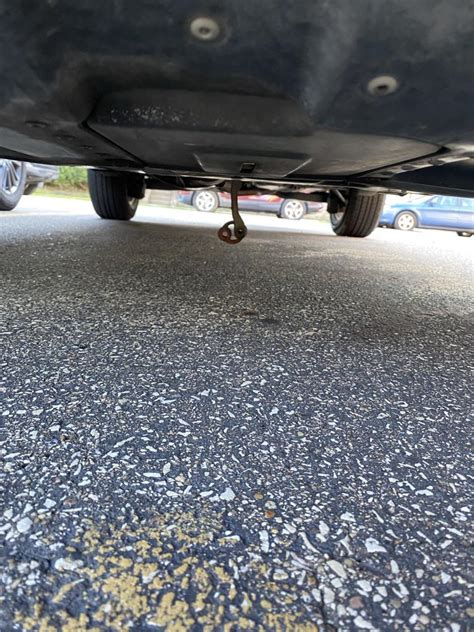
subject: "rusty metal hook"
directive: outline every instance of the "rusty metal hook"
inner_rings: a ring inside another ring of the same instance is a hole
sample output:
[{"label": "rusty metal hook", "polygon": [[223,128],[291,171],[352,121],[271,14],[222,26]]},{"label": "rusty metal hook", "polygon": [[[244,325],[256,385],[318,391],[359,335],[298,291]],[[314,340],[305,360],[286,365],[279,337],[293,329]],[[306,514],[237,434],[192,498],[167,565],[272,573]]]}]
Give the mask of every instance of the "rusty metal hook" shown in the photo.
[{"label": "rusty metal hook", "polygon": [[240,242],[247,235],[247,229],[243,220],[240,215],[238,207],[238,193],[241,187],[241,183],[238,181],[233,181],[231,185],[232,219],[219,229],[218,234],[219,239],[230,244],[235,244]]},{"label": "rusty metal hook", "polygon": [[240,242],[245,236],[247,232],[247,228],[245,227],[235,228],[235,221],[229,221],[220,228],[218,232],[218,237],[223,241],[230,244],[235,244]]}]

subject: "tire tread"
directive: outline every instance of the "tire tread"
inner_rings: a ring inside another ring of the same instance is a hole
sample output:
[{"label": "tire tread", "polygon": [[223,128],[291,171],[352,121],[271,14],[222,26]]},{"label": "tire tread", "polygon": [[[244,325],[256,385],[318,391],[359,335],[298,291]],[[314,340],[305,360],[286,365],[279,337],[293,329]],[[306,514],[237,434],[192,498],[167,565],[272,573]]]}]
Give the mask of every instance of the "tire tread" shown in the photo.
[{"label": "tire tread", "polygon": [[88,175],[89,191],[94,208],[97,214],[103,219],[124,220],[130,220],[134,215],[136,209],[130,205],[127,189],[126,179],[120,176],[107,174],[96,170],[89,170]]},{"label": "tire tread", "polygon": [[376,228],[384,202],[385,196],[383,193],[368,194],[355,190],[350,192],[349,197],[342,220],[337,225],[333,225],[333,229],[336,234],[341,236],[362,237],[366,237]]}]

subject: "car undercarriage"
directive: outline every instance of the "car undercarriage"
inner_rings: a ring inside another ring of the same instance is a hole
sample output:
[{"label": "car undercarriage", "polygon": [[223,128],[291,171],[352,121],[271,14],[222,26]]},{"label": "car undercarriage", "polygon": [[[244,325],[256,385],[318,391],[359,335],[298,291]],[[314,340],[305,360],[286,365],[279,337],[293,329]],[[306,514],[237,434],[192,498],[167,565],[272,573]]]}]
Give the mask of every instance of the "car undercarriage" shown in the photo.
[{"label": "car undercarriage", "polygon": [[104,4],[89,0],[40,3],[28,0],[1,4],[2,40],[0,44],[0,158],[57,164],[90,166],[90,192],[98,215],[112,219],[130,219],[146,189],[212,189],[235,193],[274,193],[284,198],[326,202],[336,234],[366,237],[376,225],[385,192],[403,194],[410,191],[473,197],[474,193],[474,37],[474,4],[469,0],[295,0],[283,3],[279,0],[202,2],[159,0],[112,0]]}]

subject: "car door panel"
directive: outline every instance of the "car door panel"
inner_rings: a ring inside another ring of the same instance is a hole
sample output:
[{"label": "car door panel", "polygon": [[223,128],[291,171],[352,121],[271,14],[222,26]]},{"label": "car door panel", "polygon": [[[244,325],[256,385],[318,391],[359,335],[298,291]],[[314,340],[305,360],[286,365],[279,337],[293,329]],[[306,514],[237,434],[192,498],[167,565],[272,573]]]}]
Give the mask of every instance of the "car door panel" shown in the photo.
[{"label": "car door panel", "polygon": [[457,224],[456,228],[459,230],[474,232],[474,199],[466,198],[457,198]]},{"label": "car door panel", "polygon": [[420,215],[419,227],[436,228],[456,228],[457,219],[455,206],[452,198],[441,196],[432,197],[419,207]]}]

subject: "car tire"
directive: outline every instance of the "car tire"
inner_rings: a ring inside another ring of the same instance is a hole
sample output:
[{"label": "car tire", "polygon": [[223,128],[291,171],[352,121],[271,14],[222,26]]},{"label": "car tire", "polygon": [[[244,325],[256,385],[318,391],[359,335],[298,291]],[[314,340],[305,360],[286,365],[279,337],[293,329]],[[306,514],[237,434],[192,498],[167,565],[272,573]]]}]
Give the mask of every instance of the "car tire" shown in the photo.
[{"label": "car tire", "polygon": [[9,211],[14,209],[19,202],[24,192],[26,175],[26,166],[23,162],[12,160],[0,160],[0,211]]},{"label": "car tire", "polygon": [[302,201],[293,199],[288,199],[283,201],[281,205],[279,213],[279,217],[286,219],[293,220],[301,220],[307,212],[306,204]]},{"label": "car tire", "polygon": [[461,237],[471,237],[472,235],[472,233],[467,231],[457,231],[457,235]]},{"label": "car tire", "polygon": [[417,227],[417,223],[418,224],[416,215],[410,211],[401,211],[396,217],[394,221],[393,227],[396,229],[406,231],[410,231]]},{"label": "car tire", "polygon": [[139,202],[138,198],[130,197],[127,188],[127,178],[125,174],[110,174],[92,169],[88,171],[88,179],[89,191],[93,206],[95,211],[100,218],[106,219],[127,221],[134,217]]},{"label": "car tire", "polygon": [[371,234],[378,224],[380,215],[384,204],[385,195],[378,193],[369,193],[357,190],[350,190],[345,206],[334,194],[331,194],[328,203],[328,210],[333,231],[339,236],[346,236],[362,238],[366,237]]},{"label": "car tire", "polygon": [[219,198],[218,194],[214,191],[210,190],[202,190],[194,193],[192,199],[192,204],[195,209],[201,212],[211,213],[216,211],[219,206]]}]

